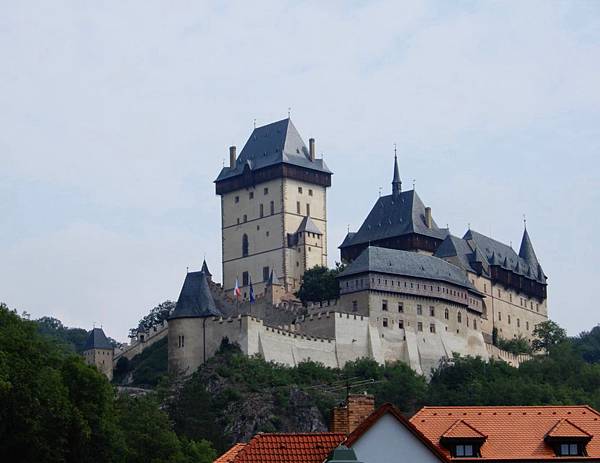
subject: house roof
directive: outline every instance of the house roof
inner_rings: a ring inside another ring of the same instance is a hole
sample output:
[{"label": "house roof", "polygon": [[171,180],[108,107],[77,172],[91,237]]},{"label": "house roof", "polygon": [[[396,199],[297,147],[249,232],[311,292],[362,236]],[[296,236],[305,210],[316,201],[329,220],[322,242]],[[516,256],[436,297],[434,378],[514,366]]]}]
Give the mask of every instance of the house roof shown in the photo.
[{"label": "house roof", "polygon": [[376,272],[442,281],[463,287],[473,292],[478,292],[467,277],[465,271],[459,267],[439,258],[423,254],[401,250],[369,246],[340,274],[338,278],[369,272]]},{"label": "house roof", "polygon": [[[437,449],[450,459],[450,452],[440,441],[445,433],[460,419],[488,438],[481,446],[481,458],[476,459],[517,461],[528,460],[543,461],[566,458],[556,456],[551,446],[545,442],[546,435],[554,430],[560,420],[566,420],[584,432],[594,436],[587,445],[588,457],[573,457],[572,460],[598,460],[600,456],[600,414],[588,406],[500,406],[478,407],[424,407],[409,420]],[[564,424],[566,432],[574,432],[572,428]],[[561,432],[560,428],[553,432]]]},{"label": "house roof", "polygon": [[557,421],[556,425],[547,433],[547,437],[556,438],[589,438],[593,437],[592,435],[573,423],[568,419],[562,419]]},{"label": "house roof", "polygon": [[467,422],[463,420],[458,420],[449,427],[442,435],[441,438],[452,439],[485,439],[487,436],[479,431]]},{"label": "house roof", "polygon": [[[215,463],[318,463],[323,463],[331,452],[345,439],[344,433],[335,433],[325,432],[323,433],[306,433],[274,434],[260,433],[255,436],[229,460],[215,459]],[[232,452],[233,448],[220,457],[221,458]]]},{"label": "house roof", "polygon": [[168,320],[179,318],[210,317],[213,316],[222,316],[222,314],[217,308],[209,288],[206,274],[201,272],[191,272],[187,273],[184,283],[174,310]]},{"label": "house roof", "polygon": [[201,272],[203,272],[207,277],[211,277],[212,275],[208,268],[207,264],[205,259],[204,258],[203,263],[201,268]]},{"label": "house roof", "polygon": [[213,463],[234,463],[237,456],[245,447],[248,444],[244,443],[238,443],[234,445],[227,451],[215,460]]},{"label": "house roof", "polygon": [[310,216],[305,216],[302,221],[298,229],[298,232],[308,232],[317,234],[321,235],[323,234],[322,232],[315,223]]},{"label": "house roof", "polygon": [[427,227],[425,216],[425,206],[414,189],[396,194],[380,197],[357,232],[350,238],[348,235],[339,248],[344,248],[349,246],[373,242],[380,240],[414,233],[443,240],[449,232],[445,229],[440,229],[432,218],[431,228]]},{"label": "house roof", "polygon": [[83,350],[98,349],[112,349],[114,348],[107,338],[105,334],[101,328],[93,328],[89,333],[84,346]]},{"label": "house roof", "polygon": [[384,416],[388,414],[395,418],[398,422],[414,435],[416,439],[423,443],[441,461],[445,461],[446,457],[439,449],[428,440],[424,434],[402,415],[400,411],[390,403],[385,403],[367,417],[363,422],[350,433],[343,443],[346,447],[351,447],[370,429]]},{"label": "house roof", "polygon": [[282,163],[296,166],[325,173],[332,174],[322,159],[311,160],[309,152],[305,144],[290,118],[287,118],[267,125],[255,128],[249,138],[237,159],[234,167],[223,167],[215,182],[242,175],[246,166],[251,170],[255,171],[263,168]]}]

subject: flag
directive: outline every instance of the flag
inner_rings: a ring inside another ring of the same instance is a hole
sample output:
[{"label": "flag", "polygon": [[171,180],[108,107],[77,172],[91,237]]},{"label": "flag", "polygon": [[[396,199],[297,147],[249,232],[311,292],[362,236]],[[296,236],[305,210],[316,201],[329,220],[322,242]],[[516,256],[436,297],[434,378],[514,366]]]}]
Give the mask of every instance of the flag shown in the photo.
[{"label": "flag", "polygon": [[239,285],[239,284],[237,277],[235,281],[234,296],[237,298],[239,298],[241,294],[241,291]]},{"label": "flag", "polygon": [[250,303],[254,303],[255,302],[255,298],[251,277],[249,279],[249,297]]}]

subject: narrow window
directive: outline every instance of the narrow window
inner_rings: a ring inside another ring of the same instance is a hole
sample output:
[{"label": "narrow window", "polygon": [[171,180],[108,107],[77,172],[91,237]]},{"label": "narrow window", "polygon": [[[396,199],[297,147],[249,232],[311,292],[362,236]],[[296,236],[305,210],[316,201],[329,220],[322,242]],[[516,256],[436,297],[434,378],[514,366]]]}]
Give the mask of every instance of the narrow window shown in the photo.
[{"label": "narrow window", "polygon": [[475,317],[473,320],[473,327],[476,331],[477,327],[477,320]]},{"label": "narrow window", "polygon": [[430,333],[436,333],[436,329],[435,324],[430,324],[429,330],[430,328]]},{"label": "narrow window", "polygon": [[404,312],[403,303],[401,302],[399,303],[398,304],[398,311],[399,313],[403,313]]},{"label": "narrow window", "polygon": [[264,195],[266,195],[270,192],[269,191],[268,187],[265,187],[263,191],[264,191]]},{"label": "narrow window", "polygon": [[501,312],[498,312],[498,321],[502,321],[502,316]]},{"label": "narrow window", "polygon": [[511,317],[512,316],[508,315],[508,320],[507,318],[508,324],[511,324]]},{"label": "narrow window", "polygon": [[388,327],[388,320],[387,318],[383,318],[383,327]]},{"label": "narrow window", "polygon": [[310,189],[308,191],[309,196],[313,196],[313,191],[314,190]]},{"label": "narrow window", "polygon": [[275,211],[274,201],[271,201],[270,204],[270,211],[271,215],[274,215]]},{"label": "narrow window", "polygon": [[298,187],[298,193],[301,194],[303,193],[303,191],[302,187]]},{"label": "narrow window", "polygon": [[458,323],[462,323],[462,316],[461,312],[458,312],[457,315],[457,319]]},{"label": "narrow window", "polygon": [[501,290],[499,289],[497,290],[498,296],[498,298],[501,298]]},{"label": "narrow window", "polygon": [[253,199],[254,197],[254,192],[249,192],[249,199]]},{"label": "narrow window", "polygon": [[404,329],[404,324],[403,320],[399,320],[399,329]]},{"label": "narrow window", "polygon": [[417,315],[422,315],[422,307],[419,303],[417,306]]},{"label": "narrow window", "polygon": [[249,274],[246,270],[242,275],[242,284],[243,286],[247,286],[249,283]]},{"label": "narrow window", "polygon": [[448,308],[446,308],[444,314],[445,319],[448,320],[449,320],[449,312]]},{"label": "narrow window", "polygon": [[264,266],[263,269],[263,281],[265,282],[269,280],[270,273],[270,269],[268,266]]},{"label": "narrow window", "polygon": [[521,319],[517,318],[517,326],[519,329],[520,325],[520,320]]},{"label": "narrow window", "polygon": [[530,322],[526,321],[526,330],[529,331],[529,323]]},{"label": "narrow window", "polygon": [[245,213],[243,216],[243,222],[246,223],[247,221],[247,216]]},{"label": "narrow window", "polygon": [[301,214],[301,205],[299,201],[297,203],[297,214]]},{"label": "narrow window", "polygon": [[435,310],[434,306],[430,306],[430,316],[433,316],[431,317],[435,316]]},{"label": "narrow window", "polygon": [[423,326],[422,322],[418,322],[417,324],[417,328],[419,332],[422,332],[423,330]]},{"label": "narrow window", "polygon": [[234,201],[235,203],[239,203],[239,196],[235,196]]},{"label": "narrow window", "polygon": [[388,301],[386,300],[382,300],[382,311],[388,311]]},{"label": "narrow window", "polygon": [[307,203],[306,206],[306,215],[309,216],[310,216],[310,204]]},{"label": "narrow window", "polygon": [[248,256],[249,250],[249,245],[248,238],[247,234],[243,234],[242,241],[242,256],[244,257]]},{"label": "narrow window", "polygon": [[358,309],[358,303],[355,299],[353,302],[352,300],[352,309],[355,313]]},{"label": "narrow window", "polygon": [[259,208],[260,210],[260,214],[259,214],[261,218],[264,216],[264,205],[262,204],[261,203]]}]

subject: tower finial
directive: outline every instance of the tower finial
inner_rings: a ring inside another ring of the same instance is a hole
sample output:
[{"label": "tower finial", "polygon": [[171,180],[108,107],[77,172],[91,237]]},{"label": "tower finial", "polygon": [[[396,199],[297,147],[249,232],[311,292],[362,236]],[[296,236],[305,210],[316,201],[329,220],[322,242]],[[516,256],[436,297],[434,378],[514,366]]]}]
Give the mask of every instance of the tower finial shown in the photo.
[{"label": "tower finial", "polygon": [[523,218],[524,230],[528,229],[527,228],[527,221],[526,216],[527,215],[523,214]]},{"label": "tower finial", "polygon": [[256,118],[254,118],[253,121],[253,126],[255,130],[256,127]]},{"label": "tower finial", "polygon": [[292,117],[291,116],[291,107],[288,107],[288,118]]},{"label": "tower finial", "polygon": [[394,172],[392,184],[392,193],[395,197],[401,193],[401,182],[399,172],[397,157],[397,147],[395,142],[394,144]]}]

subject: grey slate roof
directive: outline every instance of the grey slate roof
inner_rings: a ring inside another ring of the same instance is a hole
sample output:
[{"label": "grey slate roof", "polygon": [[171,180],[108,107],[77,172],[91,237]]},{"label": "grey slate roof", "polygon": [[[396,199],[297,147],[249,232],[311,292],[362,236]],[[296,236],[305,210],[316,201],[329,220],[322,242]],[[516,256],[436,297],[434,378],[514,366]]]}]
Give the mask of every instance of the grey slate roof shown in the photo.
[{"label": "grey slate roof", "polygon": [[217,178],[216,182],[242,174],[246,165],[252,170],[256,170],[280,163],[285,163],[330,174],[332,174],[322,159],[311,160],[307,147],[290,119],[289,118],[263,126],[255,128],[240,154],[233,169],[229,167],[224,167]]},{"label": "grey slate roof", "polygon": [[191,272],[187,274],[174,311],[170,315],[169,319],[220,316],[223,314],[217,308],[210,292],[206,274],[199,272]]},{"label": "grey slate roof", "polygon": [[203,263],[201,268],[201,272],[203,272],[207,277],[211,277],[212,275],[208,268],[207,264],[205,259],[204,258]]},{"label": "grey slate roof", "polygon": [[84,346],[83,350],[98,349],[113,349],[112,345],[107,338],[105,334],[101,328],[93,328],[89,333]]},{"label": "grey slate roof", "polygon": [[352,237],[348,236],[340,246],[342,248],[358,244],[362,244],[393,237],[415,233],[443,240],[448,234],[447,229],[440,229],[432,219],[432,228],[428,228],[425,221],[425,206],[414,189],[397,194],[380,197],[359,229]]},{"label": "grey slate roof", "polygon": [[463,287],[473,292],[479,293],[468,279],[466,273],[463,269],[440,258],[423,254],[407,251],[369,246],[340,274],[338,278],[369,272],[383,273],[442,281]]},{"label": "grey slate roof", "polygon": [[[489,265],[496,265],[513,272],[536,280],[541,283],[545,283],[545,277],[533,250],[528,235],[523,237],[524,242],[521,246],[523,251],[520,257],[510,246],[469,229],[462,239],[454,236],[449,235],[440,245],[434,256],[446,259],[456,263],[466,270],[476,272],[472,264],[479,261],[482,265],[484,272],[489,274]],[[530,261],[522,257],[527,256]]]},{"label": "grey slate roof", "polygon": [[305,216],[300,225],[298,229],[298,232],[308,232],[317,234],[321,235],[323,234],[316,224],[315,223],[311,218],[310,216]]},{"label": "grey slate roof", "polygon": [[522,239],[519,252],[519,256],[524,260],[531,266],[535,268],[539,265],[539,263],[534,250],[528,233],[525,227]]}]

